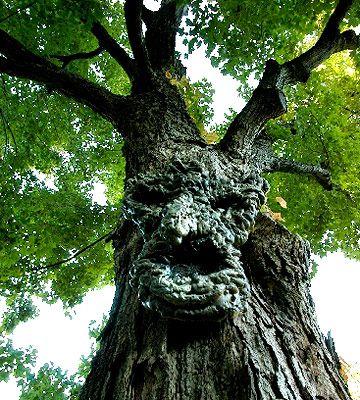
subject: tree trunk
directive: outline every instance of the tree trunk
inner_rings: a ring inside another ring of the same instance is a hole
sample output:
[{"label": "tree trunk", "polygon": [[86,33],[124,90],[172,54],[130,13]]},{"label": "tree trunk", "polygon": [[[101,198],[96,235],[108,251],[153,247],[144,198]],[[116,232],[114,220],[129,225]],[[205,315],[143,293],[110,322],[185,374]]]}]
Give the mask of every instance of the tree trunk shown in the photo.
[{"label": "tree trunk", "polygon": [[[215,146],[208,146],[200,140],[197,131],[176,91],[171,89],[164,98],[153,93],[134,102],[128,112],[132,125],[126,126],[127,138],[125,149],[128,176],[137,178],[128,180],[124,206],[125,219],[121,222],[114,238],[116,278],[116,293],[109,321],[101,337],[101,346],[80,396],[80,400],[126,400],[177,399],[181,400],[324,399],[349,399],[346,386],[339,375],[337,362],[327,348],[316,321],[308,280],[309,251],[304,241],[265,215],[256,215],[267,189],[266,184],[243,159],[236,160]],[[195,275],[203,286],[209,286],[217,293],[213,298],[199,301],[202,286],[194,285]],[[160,271],[157,245],[172,242],[161,256],[169,264]],[[197,291],[182,292],[189,278]],[[162,285],[159,273],[171,288]],[[169,275],[163,275],[168,268],[175,270]]]},{"label": "tree trunk", "polygon": [[101,337],[101,348],[93,363],[92,371],[86,383],[80,399],[117,399],[121,400],[152,399],[210,400],[291,399],[349,399],[346,387],[338,373],[336,362],[331,356],[316,322],[314,308],[309,292],[308,269],[308,250],[300,237],[292,235],[283,227],[265,216],[261,216],[243,251],[246,272],[251,280],[251,293],[246,312],[234,319],[229,318],[220,322],[198,321],[184,321],[162,318],[157,314],[142,307],[135,292],[130,286],[127,266],[139,249],[139,239],[129,221],[122,226],[121,233],[122,240],[116,239],[117,290],[109,324]]}]

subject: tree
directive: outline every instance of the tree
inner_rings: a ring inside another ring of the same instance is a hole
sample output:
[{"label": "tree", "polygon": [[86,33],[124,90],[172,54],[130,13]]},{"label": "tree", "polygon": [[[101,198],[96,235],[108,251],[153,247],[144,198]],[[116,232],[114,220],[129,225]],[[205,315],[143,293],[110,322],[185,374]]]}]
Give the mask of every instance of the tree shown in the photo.
[{"label": "tree", "polygon": [[[0,64],[3,92],[0,111],[3,133],[2,173],[3,234],[1,294],[7,297],[9,312],[1,328],[8,332],[35,313],[28,294],[35,294],[50,302],[60,298],[70,307],[90,288],[108,283],[114,275],[116,293],[109,321],[101,335],[101,344],[79,399],[349,399],[348,391],[339,374],[339,363],[330,337],[325,341],[318,328],[309,291],[309,243],[276,221],[285,217],[288,227],[306,236],[318,254],[340,248],[352,257],[359,257],[358,164],[358,56],[359,37],[351,27],[359,26],[359,3],[348,0],[321,2],[186,1],[162,0],[157,11],[152,11],[139,0],[112,2],[57,0],[36,2],[2,1]],[[238,78],[247,101],[245,108],[231,118],[228,125],[218,127],[219,143],[207,143],[205,128],[209,121],[209,85],[205,82],[190,85],[175,47],[177,33],[182,34],[190,51],[204,43],[214,65]],[[106,185],[108,205],[93,203],[91,192],[98,181]],[[109,244],[101,248],[100,241],[113,242],[116,274],[111,273]],[[251,90],[251,77],[260,78],[256,88]],[[122,179],[125,170],[125,195],[122,201]],[[292,178],[285,180],[278,173],[292,173]]]}]

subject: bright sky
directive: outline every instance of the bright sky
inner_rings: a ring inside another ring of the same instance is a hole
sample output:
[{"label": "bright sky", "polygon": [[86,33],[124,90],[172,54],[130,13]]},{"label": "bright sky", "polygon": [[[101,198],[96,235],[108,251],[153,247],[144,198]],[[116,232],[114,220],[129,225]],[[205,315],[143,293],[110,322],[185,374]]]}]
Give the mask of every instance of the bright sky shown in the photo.
[{"label": "bright sky", "polygon": [[[62,308],[59,303],[52,306],[42,304],[40,316],[34,320],[19,326],[12,337],[15,347],[27,347],[31,345],[38,350],[38,367],[50,361],[71,373],[76,372],[81,354],[87,355],[90,344],[88,337],[88,326],[91,320],[101,321],[103,313],[109,312],[114,291],[112,287],[89,293],[83,303],[75,308],[76,315],[71,320],[63,314]],[[321,329],[326,334],[329,329],[332,333],[338,353],[349,363],[360,363],[360,359],[358,307],[360,303],[360,292],[358,288],[360,280],[360,264],[346,259],[340,254],[334,254],[319,261],[318,273],[312,282],[312,293],[315,301],[318,318]],[[212,83],[216,93],[214,102],[215,122],[222,122],[224,114],[231,108],[239,111],[244,104],[238,96],[236,83],[229,77],[224,77],[216,70],[212,68],[209,62],[199,50],[187,61],[188,73],[192,81],[201,79],[205,76]],[[15,382],[0,383],[0,389],[1,399],[12,400],[18,400],[19,394]]]},{"label": "bright sky", "polygon": [[[114,294],[114,287],[107,287],[103,289],[89,293],[85,298],[82,304],[75,307],[74,311],[74,315],[72,319],[65,316],[60,302],[50,306],[46,304],[38,302],[36,303],[39,307],[41,311],[39,317],[17,327],[14,333],[11,337],[15,348],[28,348],[30,345],[38,350],[37,366],[39,367],[48,362],[52,362],[57,366],[72,373],[76,372],[79,364],[81,355],[88,355],[91,341],[88,336],[88,327],[91,320],[101,321],[103,314],[109,312]],[[19,396],[19,391],[14,380],[8,383],[0,382],[0,398],[4,400],[18,400]]]}]

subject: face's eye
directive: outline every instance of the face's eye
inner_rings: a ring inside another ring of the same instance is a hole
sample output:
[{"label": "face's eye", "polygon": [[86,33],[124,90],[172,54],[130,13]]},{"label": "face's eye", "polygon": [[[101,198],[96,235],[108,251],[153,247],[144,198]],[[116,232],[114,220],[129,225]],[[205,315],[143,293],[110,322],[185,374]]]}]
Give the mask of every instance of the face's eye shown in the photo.
[{"label": "face's eye", "polygon": [[237,196],[226,196],[228,197],[224,197],[216,199],[212,204],[213,209],[223,209],[227,210],[229,208],[242,208],[243,200]]},{"label": "face's eye", "polygon": [[145,191],[143,188],[139,188],[139,189],[133,192],[131,196],[132,200],[139,203],[149,206],[161,206],[165,204],[168,200],[169,196],[164,193],[163,191],[159,191],[155,189],[148,188],[147,187]]}]

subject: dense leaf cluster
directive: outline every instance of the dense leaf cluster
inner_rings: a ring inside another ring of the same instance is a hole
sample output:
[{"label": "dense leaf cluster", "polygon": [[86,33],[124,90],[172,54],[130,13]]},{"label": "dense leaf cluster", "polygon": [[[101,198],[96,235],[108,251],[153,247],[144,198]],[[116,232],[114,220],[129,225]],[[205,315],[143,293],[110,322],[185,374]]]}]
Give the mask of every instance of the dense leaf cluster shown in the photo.
[{"label": "dense leaf cluster", "polygon": [[[358,89],[360,76],[353,59],[346,54],[337,54],[317,71],[313,73],[306,86],[300,86],[290,94],[291,100],[290,112],[280,121],[271,124],[268,128],[273,137],[276,151],[286,157],[308,163],[322,165],[330,170],[334,190],[325,191],[315,181],[303,176],[279,174],[269,177],[273,189],[269,197],[269,205],[275,210],[281,211],[287,225],[310,241],[315,252],[321,255],[340,249],[350,257],[359,259],[360,229],[360,213],[359,209],[360,195],[359,167],[360,163],[358,151],[360,145],[359,124],[360,105]],[[288,209],[283,209],[274,203],[278,194],[288,200]]]}]

